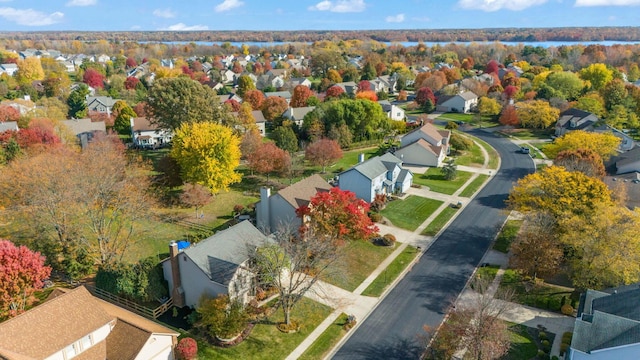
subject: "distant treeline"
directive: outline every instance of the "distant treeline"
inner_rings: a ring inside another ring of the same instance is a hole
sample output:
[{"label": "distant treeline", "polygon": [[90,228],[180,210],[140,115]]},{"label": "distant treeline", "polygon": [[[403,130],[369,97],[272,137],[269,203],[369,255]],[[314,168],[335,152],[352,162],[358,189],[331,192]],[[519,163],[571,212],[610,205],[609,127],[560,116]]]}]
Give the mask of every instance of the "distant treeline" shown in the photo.
[{"label": "distant treeline", "polygon": [[73,40],[90,41],[105,40],[113,42],[134,41],[181,41],[234,42],[311,42],[325,40],[344,40],[349,39],[372,40],[383,42],[448,42],[459,41],[463,42],[476,41],[530,42],[539,41],[640,41],[640,27],[572,27],[568,28],[505,28],[483,29],[439,29],[332,31],[314,31],[310,30],[294,31],[133,31],[111,32],[65,31],[31,32],[0,32],[0,39],[17,40]]}]

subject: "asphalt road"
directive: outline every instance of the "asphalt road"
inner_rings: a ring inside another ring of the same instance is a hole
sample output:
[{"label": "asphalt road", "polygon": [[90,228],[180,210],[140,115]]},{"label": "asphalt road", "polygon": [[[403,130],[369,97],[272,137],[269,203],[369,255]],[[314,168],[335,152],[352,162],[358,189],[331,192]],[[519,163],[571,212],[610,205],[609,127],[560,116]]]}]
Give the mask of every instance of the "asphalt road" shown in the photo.
[{"label": "asphalt road", "polygon": [[441,323],[448,308],[462,290],[506,219],[505,200],[514,182],[534,170],[534,165],[530,156],[515,152],[520,148],[508,140],[483,131],[473,130],[472,134],[490,143],[499,153],[502,160],[501,167],[497,174],[467,206],[431,246],[412,269],[383,300],[336,353],[333,359],[418,359],[423,352],[426,344],[426,334],[422,327],[426,325],[435,329]]}]

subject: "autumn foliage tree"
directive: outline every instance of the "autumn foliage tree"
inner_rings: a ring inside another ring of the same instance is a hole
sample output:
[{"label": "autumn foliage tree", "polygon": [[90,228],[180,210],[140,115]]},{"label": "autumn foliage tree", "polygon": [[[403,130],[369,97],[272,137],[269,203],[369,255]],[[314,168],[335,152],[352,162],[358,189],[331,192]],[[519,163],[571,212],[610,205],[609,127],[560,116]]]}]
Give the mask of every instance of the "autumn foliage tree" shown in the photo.
[{"label": "autumn foliage tree", "polygon": [[8,240],[0,239],[0,319],[14,316],[25,310],[25,307],[33,303],[34,299],[33,292],[43,287],[45,281],[49,276],[51,271],[50,267],[44,265],[45,259],[40,253],[32,251],[25,246],[17,246]]},{"label": "autumn foliage tree", "polygon": [[246,91],[243,98],[243,102],[247,102],[247,103],[251,104],[253,110],[261,110],[262,106],[263,103],[265,98],[263,93],[259,90],[248,90],[250,91]]},{"label": "autumn foliage tree", "polygon": [[515,239],[510,247],[510,254],[509,263],[511,267],[534,279],[538,277],[544,277],[555,274],[559,269],[563,256],[563,249],[557,238],[557,224],[555,219],[544,211],[531,213],[527,215],[523,224]]},{"label": "autumn foliage tree", "polygon": [[14,121],[18,121],[20,117],[20,112],[16,109],[13,107],[5,105],[1,106],[0,107],[0,122]]},{"label": "autumn foliage tree", "polygon": [[307,86],[301,85],[297,85],[294,89],[291,99],[290,106],[294,108],[305,107],[307,106],[307,101],[312,94],[311,90]]},{"label": "autumn foliage tree", "polygon": [[558,154],[554,160],[554,165],[563,167],[569,171],[579,171],[590,177],[603,178],[605,175],[605,168],[602,159],[598,153],[590,149],[578,149],[574,150],[564,150],[558,153]]},{"label": "autumn foliage tree", "polygon": [[176,130],[173,140],[171,155],[181,167],[182,177],[185,182],[196,183],[208,187],[213,194],[227,189],[229,185],[240,181],[241,175],[235,171],[240,162],[240,151],[239,146],[240,140],[229,127],[211,122],[203,122],[199,123],[185,123]]},{"label": "autumn foliage tree", "polygon": [[520,124],[517,111],[516,110],[515,106],[511,105],[510,105],[503,108],[501,113],[499,119],[500,124],[507,126],[516,126]]},{"label": "autumn foliage tree", "polygon": [[556,157],[562,150],[572,150],[585,149],[590,150],[598,154],[605,161],[609,159],[611,155],[615,154],[621,140],[611,133],[602,133],[588,132],[581,130],[574,131],[571,131],[555,139],[553,143],[545,146],[545,152],[550,157]]},{"label": "autumn foliage tree", "polygon": [[326,167],[336,161],[342,158],[343,154],[339,144],[334,140],[322,138],[307,146],[305,150],[305,159],[313,164],[317,166],[322,166],[322,172],[326,173]]},{"label": "autumn foliage tree", "polygon": [[426,87],[423,87],[417,90],[415,99],[416,103],[421,107],[425,107],[426,103],[430,101],[432,106],[435,106],[436,102],[436,100],[435,96],[430,88]]},{"label": "autumn foliage tree", "polygon": [[548,102],[541,100],[532,100],[534,101],[520,102],[516,110],[520,123],[523,128],[534,128],[545,129],[555,122],[556,122],[559,117],[560,112],[557,108],[551,107]]},{"label": "autumn foliage tree", "polygon": [[283,97],[277,96],[267,97],[263,103],[262,112],[266,120],[272,121],[276,119],[282,115],[286,111],[288,107],[287,101]]},{"label": "autumn foliage tree", "polygon": [[344,89],[339,86],[334,86],[329,87],[326,91],[326,94],[325,99],[338,98],[343,94],[345,93]]},{"label": "autumn foliage tree", "polygon": [[179,360],[192,360],[196,359],[198,350],[197,342],[192,338],[182,338],[176,346],[176,352]]},{"label": "autumn foliage tree", "polygon": [[125,89],[130,90],[135,90],[137,86],[140,81],[138,78],[131,76],[129,77],[127,77],[124,83]]},{"label": "autumn foliage tree", "polygon": [[194,207],[196,214],[196,219],[198,216],[198,209],[204,206],[210,202],[212,198],[212,195],[209,189],[199,184],[186,183],[183,187],[182,192],[180,195],[180,202],[185,205],[190,207]]},{"label": "autumn foliage tree", "polygon": [[290,170],[291,164],[291,158],[288,152],[279,148],[272,142],[264,143],[258,146],[257,151],[248,155],[247,159],[249,168],[253,171],[266,175],[269,179],[269,175],[275,173],[281,175],[285,175]]},{"label": "autumn foliage tree", "polygon": [[98,89],[102,89],[104,86],[104,79],[105,81],[104,75],[103,75],[95,69],[89,68],[84,73],[83,78],[83,82],[89,86]]},{"label": "autumn foliage tree", "polygon": [[356,99],[365,99],[374,102],[378,101],[378,97],[376,93],[374,91],[368,90],[370,91],[360,91],[356,93]]},{"label": "autumn foliage tree", "polygon": [[353,192],[334,187],[329,192],[319,192],[311,199],[309,204],[302,206],[295,211],[298,217],[310,219],[303,226],[304,231],[312,230],[314,234],[328,237],[339,242],[347,240],[363,240],[371,238],[379,230],[368,216],[369,204],[362,200],[357,198]]}]

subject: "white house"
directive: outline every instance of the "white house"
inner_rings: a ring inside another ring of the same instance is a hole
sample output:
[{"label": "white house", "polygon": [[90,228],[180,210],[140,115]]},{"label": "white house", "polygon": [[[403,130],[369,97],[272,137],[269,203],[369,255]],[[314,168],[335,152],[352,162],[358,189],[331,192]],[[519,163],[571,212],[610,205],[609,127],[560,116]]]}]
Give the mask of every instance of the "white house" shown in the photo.
[{"label": "white house", "polygon": [[163,129],[156,124],[152,124],[147,118],[141,117],[136,118],[131,118],[131,128],[132,138],[134,146],[144,148],[155,148],[164,146],[172,141],[173,133],[170,129]]},{"label": "white house", "polygon": [[406,119],[405,112],[403,109],[391,103],[387,100],[382,100],[377,102],[382,106],[383,110],[387,115],[390,119],[397,121],[403,121]]},{"label": "white house", "polygon": [[640,311],[638,311],[638,303],[640,303],[640,290],[636,284],[632,290],[616,291],[611,294],[592,290],[588,290],[582,295],[575,323],[571,345],[568,354],[565,358],[570,360],[640,359]]},{"label": "white house", "polygon": [[437,103],[436,110],[444,112],[469,113],[477,104],[478,96],[472,92],[467,91],[451,96],[441,96],[437,99]]},{"label": "white house", "polygon": [[381,156],[377,156],[365,161],[363,155],[360,156],[359,163],[353,167],[339,174],[339,187],[343,190],[348,190],[354,192],[358,198],[368,202],[372,202],[377,194],[385,194],[404,193],[411,186],[413,178],[413,173],[409,170],[402,167],[403,161],[389,152]]},{"label": "white house", "polygon": [[298,125],[298,126],[302,126],[305,115],[312,111],[317,107],[314,106],[307,107],[303,107],[295,108],[290,107],[283,113],[283,117],[292,121]]},{"label": "white house", "polygon": [[177,342],[178,333],[158,324],[94,297],[82,286],[72,290],[56,289],[45,302],[15,317],[0,324],[0,358],[16,360],[29,359],[66,360],[73,358],[84,359],[171,360],[175,358],[173,349]]},{"label": "white house", "polygon": [[255,274],[247,268],[249,258],[248,251],[249,246],[259,247],[267,242],[267,237],[248,221],[243,221],[225,230],[219,231],[213,235],[179,252],[177,242],[170,243],[170,257],[161,262],[165,279],[168,284],[175,306],[196,306],[203,294],[213,297],[224,294],[233,299],[237,299],[247,304],[254,295],[254,282]]},{"label": "white house", "polygon": [[439,130],[429,122],[422,126],[408,133],[401,138],[401,147],[393,153],[394,155],[402,159],[404,163],[409,164],[423,166],[440,167],[449,151],[449,141],[451,133],[449,130]]},{"label": "white house", "polygon": [[18,67],[16,64],[12,63],[7,63],[3,64],[0,64],[0,74],[6,73],[7,75],[12,76],[18,71]]},{"label": "white house", "polygon": [[282,227],[291,227],[296,229],[302,224],[301,219],[297,217],[296,211],[300,206],[308,204],[311,198],[319,192],[327,192],[333,187],[319,175],[315,174],[283,189],[277,193],[272,195],[269,188],[261,188],[261,199],[256,204],[256,213],[257,227],[267,233],[277,231]]}]

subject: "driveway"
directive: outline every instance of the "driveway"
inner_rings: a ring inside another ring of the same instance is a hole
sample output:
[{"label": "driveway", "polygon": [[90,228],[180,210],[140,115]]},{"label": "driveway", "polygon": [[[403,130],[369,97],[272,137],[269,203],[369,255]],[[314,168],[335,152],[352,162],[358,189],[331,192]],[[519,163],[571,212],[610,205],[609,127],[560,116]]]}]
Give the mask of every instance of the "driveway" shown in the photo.
[{"label": "driveway", "polygon": [[489,247],[507,216],[504,210],[504,202],[514,182],[520,178],[534,171],[534,164],[530,157],[519,156],[515,151],[518,147],[506,139],[481,130],[475,130],[470,132],[492,145],[499,153],[502,159],[501,168],[494,177],[464,209],[442,234],[438,237],[408,274],[387,295],[370,315],[351,333],[349,338],[335,354],[334,359],[418,359],[423,352],[426,344],[426,335],[423,326],[435,329],[440,325],[448,308],[463,290],[467,281]]}]

